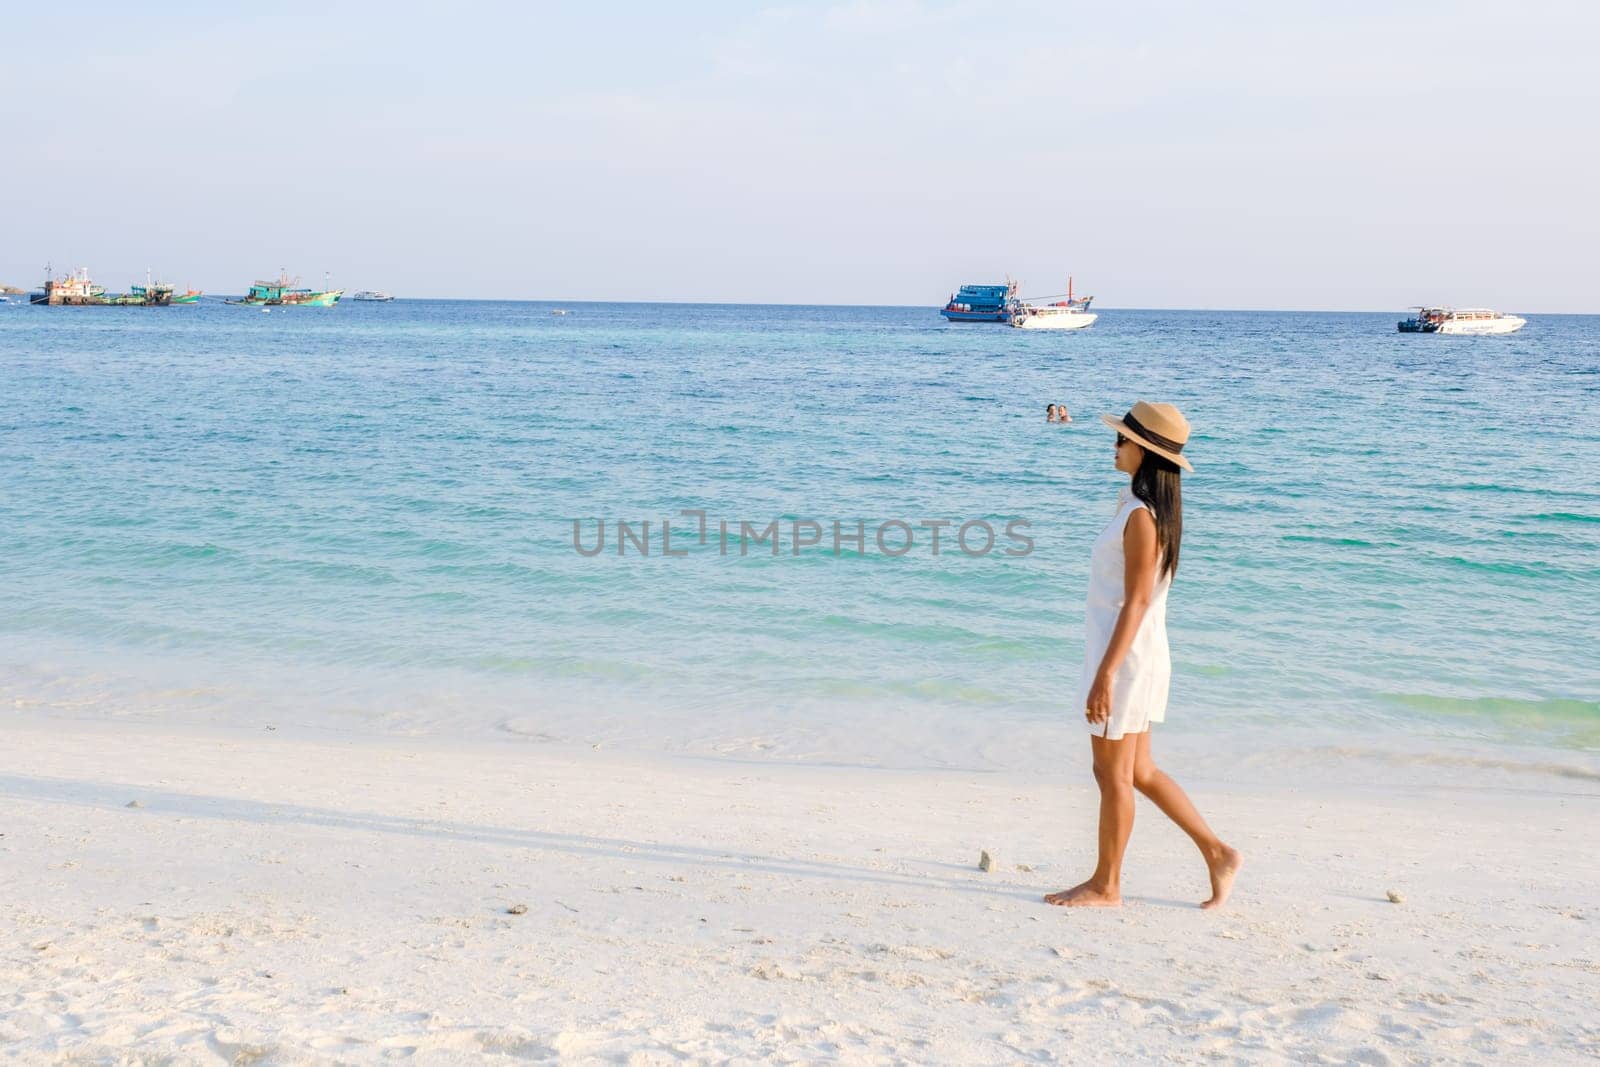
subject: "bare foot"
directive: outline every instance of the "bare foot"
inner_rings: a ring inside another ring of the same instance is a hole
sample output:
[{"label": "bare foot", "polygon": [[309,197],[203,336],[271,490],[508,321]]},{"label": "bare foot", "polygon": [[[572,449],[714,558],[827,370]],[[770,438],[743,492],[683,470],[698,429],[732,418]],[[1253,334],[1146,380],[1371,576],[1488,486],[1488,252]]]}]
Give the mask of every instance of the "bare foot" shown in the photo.
[{"label": "bare foot", "polygon": [[1101,889],[1090,882],[1086,882],[1070,889],[1047,895],[1042,899],[1052,905],[1070,907],[1117,907],[1121,905],[1120,891]]},{"label": "bare foot", "polygon": [[1216,855],[1207,857],[1207,862],[1213,895],[1199,906],[1207,910],[1219,908],[1225,903],[1230,893],[1236,876],[1242,865],[1242,856],[1238,851],[1224,844]]}]

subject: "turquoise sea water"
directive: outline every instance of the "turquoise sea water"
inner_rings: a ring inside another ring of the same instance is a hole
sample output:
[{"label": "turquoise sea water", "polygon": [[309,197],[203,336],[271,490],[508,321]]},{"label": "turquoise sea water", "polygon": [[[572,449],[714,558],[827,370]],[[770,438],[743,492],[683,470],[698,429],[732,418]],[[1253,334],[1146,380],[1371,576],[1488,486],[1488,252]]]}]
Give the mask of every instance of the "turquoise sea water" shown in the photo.
[{"label": "turquoise sea water", "polygon": [[[1600,317],[1539,316],[1512,338],[1399,336],[1391,314],[1106,311],[1090,331],[1059,336],[942,322],[932,309],[575,304],[564,318],[538,303],[407,301],[269,313],[214,304],[172,309],[0,309],[0,701],[49,713],[619,742],[668,749],[899,764],[1022,765],[1073,710],[1088,550],[1122,483],[1098,412],[1123,412],[1137,397],[1177,402],[1194,422],[1183,556],[1169,611],[1176,674],[1167,730],[1244,737],[1288,723],[1335,738],[1401,737],[1600,751]],[[698,545],[686,508],[760,527],[781,518],[782,555]],[[957,524],[1029,522],[1031,555],[970,557],[951,547]],[[573,551],[573,519],[592,547],[596,520],[651,521],[650,557]],[[881,555],[871,531],[890,520],[951,520],[935,558],[922,528],[906,556]],[[867,555],[832,554],[832,521],[867,521]],[[823,544],[792,555],[792,521],[819,521]],[[1072,426],[1044,422],[1051,401],[1071,406]],[[662,518],[686,557],[661,557]]]}]

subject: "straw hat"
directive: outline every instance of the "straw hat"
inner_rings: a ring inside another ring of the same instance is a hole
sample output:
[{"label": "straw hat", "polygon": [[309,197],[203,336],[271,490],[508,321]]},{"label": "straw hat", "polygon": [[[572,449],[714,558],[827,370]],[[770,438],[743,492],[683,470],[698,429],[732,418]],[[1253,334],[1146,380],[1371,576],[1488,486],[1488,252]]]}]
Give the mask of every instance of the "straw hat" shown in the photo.
[{"label": "straw hat", "polygon": [[1163,403],[1151,403],[1140,400],[1124,416],[1102,415],[1102,421],[1146,449],[1192,472],[1194,468],[1189,461],[1179,454],[1190,436],[1190,424],[1174,405]]}]

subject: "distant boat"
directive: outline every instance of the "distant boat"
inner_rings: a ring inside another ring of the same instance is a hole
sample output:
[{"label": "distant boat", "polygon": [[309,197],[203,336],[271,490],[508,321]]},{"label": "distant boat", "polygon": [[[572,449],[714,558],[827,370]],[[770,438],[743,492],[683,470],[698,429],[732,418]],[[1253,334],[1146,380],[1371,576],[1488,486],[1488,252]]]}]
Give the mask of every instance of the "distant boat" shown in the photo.
[{"label": "distant boat", "polygon": [[111,298],[116,303],[137,306],[169,306],[174,300],[175,287],[167,283],[155,281],[153,277],[153,270],[147,268],[147,278],[145,286],[132,286],[128,295]]},{"label": "distant boat", "polygon": [[203,295],[201,291],[186,288],[186,291],[181,294],[174,294],[171,298],[171,303],[176,304],[193,304],[198,303],[201,296]]},{"label": "distant boat", "polygon": [[941,315],[951,322],[993,322],[1002,323],[1009,320],[1012,305],[1016,298],[1017,283],[1008,279],[1005,284],[986,284],[964,285],[950,299],[940,311]]},{"label": "distant boat", "polygon": [[144,286],[132,286],[128,295],[107,298],[113,303],[129,306],[169,306],[172,302],[175,287],[166,284],[157,283]]},{"label": "distant boat", "polygon": [[1398,332],[1413,333],[1432,333],[1466,335],[1488,335],[1512,333],[1524,326],[1527,320],[1519,316],[1503,314],[1489,309],[1456,309],[1440,307],[1418,307],[1416,315],[1398,323]]},{"label": "distant boat", "polygon": [[333,307],[343,295],[344,291],[332,289],[320,291],[299,287],[299,279],[289,277],[285,271],[274,281],[257,281],[250,288],[249,292],[240,300],[226,303],[262,306]]},{"label": "distant boat", "polygon": [[46,267],[47,278],[40,291],[29,294],[29,304],[44,306],[137,306],[144,307],[165,306],[171,302],[173,286],[148,282],[146,286],[134,286],[128,294],[107,294],[103,287],[93,282],[86,267],[59,278],[49,278],[50,270]]},{"label": "distant boat", "polygon": [[550,311],[550,314],[556,316],[564,316],[569,314],[569,310],[562,308],[555,308]]},{"label": "distant boat", "polygon": [[1092,325],[1098,318],[1097,314],[1063,306],[1047,305],[1042,306],[1023,304],[1015,310],[1010,320],[1011,327],[1026,329],[1081,329]]},{"label": "distant boat", "polygon": [[49,277],[50,270],[47,266],[46,271],[47,277],[40,292],[29,293],[29,303],[35,305],[62,306],[102,306],[106,304],[104,288],[92,282],[88,273],[88,268],[83,267],[72,273],[58,278]]},{"label": "distant boat", "polygon": [[1064,299],[1045,304],[1019,300],[1013,304],[1009,321],[1012,327],[1027,329],[1080,329],[1092,325],[1099,316],[1088,311],[1094,296],[1075,298],[1073,291],[1073,279],[1069,276],[1069,287]]},{"label": "distant boat", "polygon": [[361,290],[352,294],[350,299],[354,301],[369,302],[391,302],[396,298],[387,292],[383,291]]}]

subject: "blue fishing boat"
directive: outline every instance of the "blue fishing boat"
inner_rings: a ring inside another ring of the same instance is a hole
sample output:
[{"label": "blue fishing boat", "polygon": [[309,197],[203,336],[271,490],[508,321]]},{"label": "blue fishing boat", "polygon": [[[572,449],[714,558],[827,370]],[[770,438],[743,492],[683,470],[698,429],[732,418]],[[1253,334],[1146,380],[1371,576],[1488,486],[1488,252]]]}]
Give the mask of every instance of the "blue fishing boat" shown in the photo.
[{"label": "blue fishing boat", "polygon": [[1017,283],[1008,279],[1003,285],[963,285],[939,313],[951,322],[989,322],[1004,323],[1009,322],[1016,297]]}]

